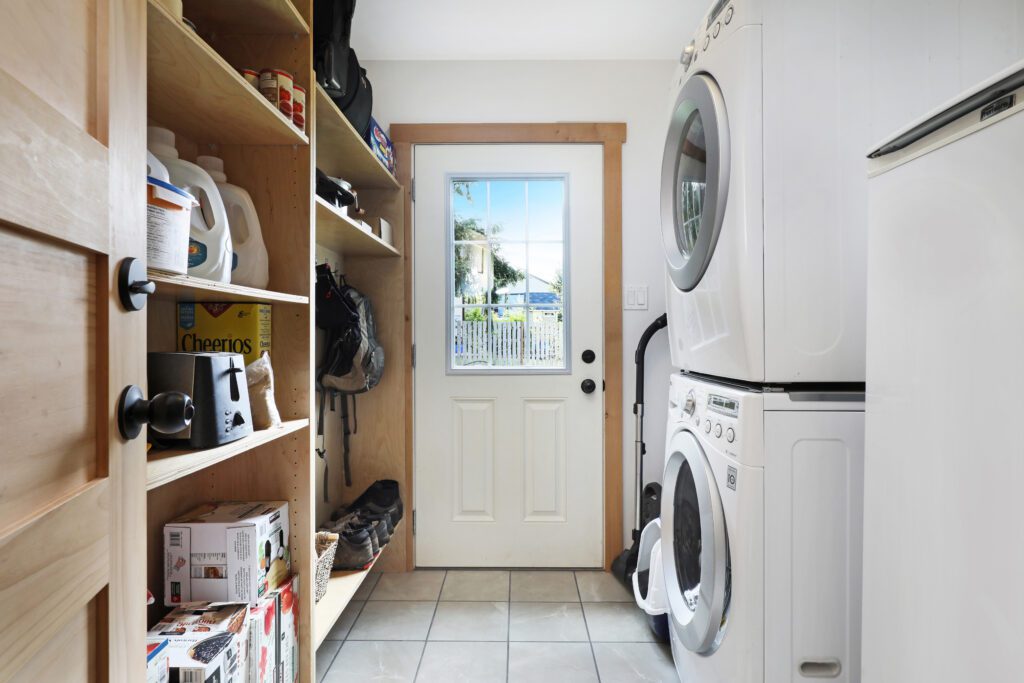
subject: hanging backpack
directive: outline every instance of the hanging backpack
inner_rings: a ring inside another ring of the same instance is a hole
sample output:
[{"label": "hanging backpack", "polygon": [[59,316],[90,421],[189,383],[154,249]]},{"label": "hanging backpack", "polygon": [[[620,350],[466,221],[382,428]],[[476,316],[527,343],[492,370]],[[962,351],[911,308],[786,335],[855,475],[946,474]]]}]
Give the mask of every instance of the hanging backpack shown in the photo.
[{"label": "hanging backpack", "polygon": [[[350,436],[358,430],[355,409],[355,395],[370,390],[380,382],[384,367],[384,352],[376,338],[372,307],[369,299],[343,281],[339,284],[327,263],[316,268],[316,325],[325,332],[323,354],[317,369],[317,384],[320,395],[317,435],[321,442],[316,454],[325,461],[324,496],[326,502],[327,494],[326,451],[323,446],[325,410],[328,397],[334,412],[336,397],[342,400],[341,413],[343,428],[343,461],[346,487],[352,485],[349,457],[350,451]],[[349,400],[352,396],[352,429],[349,423]]]}]

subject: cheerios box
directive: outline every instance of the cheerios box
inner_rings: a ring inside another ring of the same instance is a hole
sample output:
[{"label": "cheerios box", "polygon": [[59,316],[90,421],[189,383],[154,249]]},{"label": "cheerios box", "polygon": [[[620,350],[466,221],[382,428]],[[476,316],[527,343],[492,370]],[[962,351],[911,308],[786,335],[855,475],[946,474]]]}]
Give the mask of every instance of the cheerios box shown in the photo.
[{"label": "cheerios box", "polygon": [[263,351],[271,352],[271,305],[264,303],[217,303],[182,302],[178,304],[177,347],[178,352],[229,352],[242,354],[247,365],[258,359]]},{"label": "cheerios box", "polygon": [[229,502],[203,505],[164,526],[165,567],[164,605],[173,606],[194,601],[229,602],[244,602],[253,605],[262,597],[279,586],[290,573],[290,558],[288,540],[289,518],[287,501],[266,502]]},{"label": "cheerios box", "polygon": [[220,603],[194,602],[180,606],[158,622],[149,632],[147,642],[151,644],[158,641],[164,642],[171,683],[207,683],[211,681],[222,683],[246,683],[248,650],[245,633],[248,616],[248,605],[244,603]]}]

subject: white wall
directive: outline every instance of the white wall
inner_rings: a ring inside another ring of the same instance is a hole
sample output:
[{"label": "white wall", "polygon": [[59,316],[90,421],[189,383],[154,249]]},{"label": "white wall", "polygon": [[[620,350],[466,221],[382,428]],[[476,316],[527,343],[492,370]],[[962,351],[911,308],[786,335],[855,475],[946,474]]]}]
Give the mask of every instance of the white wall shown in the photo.
[{"label": "white wall", "polygon": [[[623,312],[624,380],[623,412],[624,544],[632,524],[633,495],[632,491],[634,436],[632,408],[635,381],[633,354],[640,335],[650,321],[665,311],[663,284],[664,268],[659,234],[659,180],[664,131],[668,113],[668,89],[675,63],[668,61],[475,61],[377,61],[364,64],[374,88],[374,115],[385,129],[393,123],[478,122],[555,122],[559,121],[626,122],[628,139],[623,149],[623,284],[649,286],[649,310]],[[667,409],[667,377],[671,370],[664,331],[652,341],[648,353],[645,430],[648,449],[646,481],[660,480],[664,448],[665,417]]]},{"label": "white wall", "polygon": [[[1014,653],[1000,647],[1021,635],[1013,630],[1020,613],[1019,591],[1004,581],[1015,569],[1005,558],[1020,557],[1021,519],[992,515],[982,533],[969,523],[997,504],[976,499],[1000,488],[984,483],[1013,477],[1013,472],[991,467],[994,461],[983,452],[971,452],[974,424],[941,412],[945,407],[944,396],[915,394],[915,385],[892,386],[893,375],[877,376],[880,364],[874,352],[884,347],[891,330],[869,329],[868,390],[865,477],[863,643],[863,680],[867,683],[1020,680]],[[872,127],[875,143],[1024,57],[1024,2],[1017,0],[872,0]],[[892,412],[898,406],[941,406],[931,419],[948,422],[944,430],[968,445],[962,455],[989,470],[966,482],[951,481],[956,473],[936,465],[927,452],[928,434],[914,440],[917,452],[902,451],[882,434],[883,428],[904,430],[913,418],[901,419]],[[948,519],[961,509],[960,523],[939,528],[940,508]],[[999,377],[968,382],[975,388],[988,386]],[[995,544],[984,548],[982,538],[1000,538]],[[1000,500],[999,510],[1009,510],[1010,500]],[[956,488],[957,496],[942,495]]]}]

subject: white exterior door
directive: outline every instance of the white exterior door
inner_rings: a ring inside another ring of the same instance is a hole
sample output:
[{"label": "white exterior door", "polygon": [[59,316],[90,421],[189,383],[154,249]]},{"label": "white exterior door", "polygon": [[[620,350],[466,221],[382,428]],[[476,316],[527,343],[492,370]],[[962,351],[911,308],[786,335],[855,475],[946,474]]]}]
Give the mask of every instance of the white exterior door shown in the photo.
[{"label": "white exterior door", "polygon": [[416,560],[417,566],[516,567],[599,567],[603,557],[603,415],[602,146],[601,145],[423,145],[415,147],[414,276]]}]

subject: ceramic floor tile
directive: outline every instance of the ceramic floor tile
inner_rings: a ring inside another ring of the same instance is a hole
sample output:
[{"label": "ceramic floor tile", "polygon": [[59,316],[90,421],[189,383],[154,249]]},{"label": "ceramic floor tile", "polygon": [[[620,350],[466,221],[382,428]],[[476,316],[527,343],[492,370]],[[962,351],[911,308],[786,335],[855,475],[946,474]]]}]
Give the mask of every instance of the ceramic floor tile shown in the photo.
[{"label": "ceramic floor tile", "polygon": [[341,649],[323,680],[324,683],[413,683],[424,646],[424,642],[395,642],[347,641],[342,645]]},{"label": "ceramic floor tile", "polygon": [[573,572],[569,571],[512,571],[511,576],[511,600],[515,602],[563,602],[580,601]]},{"label": "ceramic floor tile", "polygon": [[667,644],[651,643],[594,643],[593,648],[601,680],[607,683],[626,681],[640,683],[678,683],[678,677],[672,659],[670,648]]},{"label": "ceramic floor tile", "polygon": [[362,609],[365,602],[352,600],[347,606],[325,638],[325,641],[340,641],[346,638],[351,628]]},{"label": "ceramic floor tile", "polygon": [[457,571],[447,571],[440,597],[441,601],[509,601],[509,590],[510,572],[485,570],[475,571]]},{"label": "ceramic floor tile", "polygon": [[536,641],[540,642],[563,641],[588,641],[588,636],[580,603],[510,603],[510,621],[509,640],[514,641]]},{"label": "ceramic floor tile", "polygon": [[381,573],[377,572],[370,572],[364,579],[362,583],[353,596],[352,600],[357,601],[364,601],[368,599],[376,584],[380,578]]},{"label": "ceramic floor tile", "polygon": [[505,602],[447,602],[441,601],[438,605],[429,634],[429,641],[506,641],[508,637],[509,603]]},{"label": "ceramic floor tile", "polygon": [[366,603],[348,635],[348,640],[426,640],[436,603],[429,601],[371,601]]},{"label": "ceramic floor tile", "polygon": [[382,574],[369,598],[370,601],[387,600],[437,600],[445,577],[445,572],[436,570],[418,570],[411,572]]},{"label": "ceramic floor tile", "polygon": [[[590,643],[536,643],[514,642],[509,644],[508,659],[508,683],[596,683],[598,679]],[[609,679],[609,683],[613,680],[625,681],[630,679]]]},{"label": "ceramic floor tile", "polygon": [[316,671],[316,679],[318,683],[323,680],[329,668],[342,644],[340,641],[325,640],[316,653],[315,661]]},{"label": "ceramic floor tile", "polygon": [[593,642],[652,642],[656,639],[649,625],[647,615],[634,604],[626,603],[584,603],[583,607],[590,638]]},{"label": "ceramic floor tile", "polygon": [[506,677],[507,643],[501,642],[428,642],[424,651],[415,683],[505,683]]},{"label": "ceramic floor tile", "polygon": [[582,602],[635,602],[632,590],[627,588],[610,573],[601,571],[576,571],[575,576]]}]

